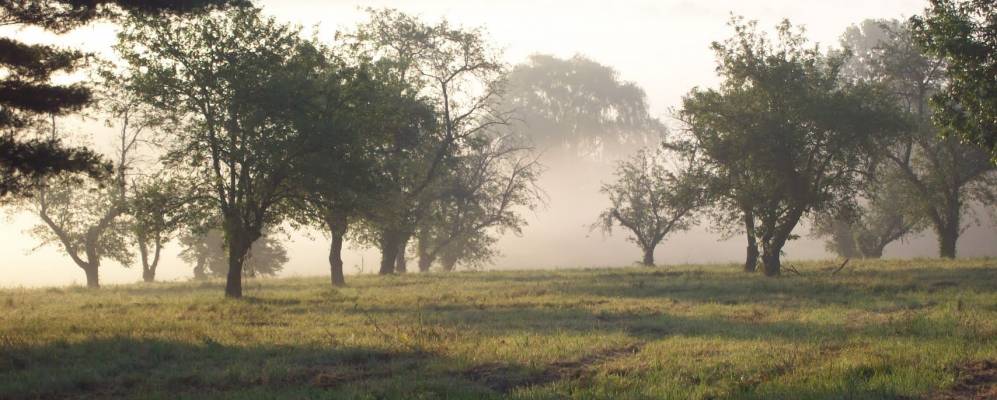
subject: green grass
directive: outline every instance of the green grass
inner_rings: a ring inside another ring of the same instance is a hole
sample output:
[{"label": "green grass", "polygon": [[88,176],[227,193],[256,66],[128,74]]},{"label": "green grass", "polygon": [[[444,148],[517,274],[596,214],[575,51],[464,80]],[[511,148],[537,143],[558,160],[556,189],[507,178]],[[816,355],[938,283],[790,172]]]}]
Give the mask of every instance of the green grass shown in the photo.
[{"label": "green grass", "polygon": [[857,262],[833,277],[827,269],[831,261],[798,264],[802,274],[773,279],[743,274],[733,265],[514,272],[463,273],[351,278],[349,288],[331,289],[324,278],[247,281],[245,300],[225,300],[221,282],[113,286],[94,291],[79,288],[0,291],[0,398],[406,398],[487,398],[862,399],[926,397],[958,384],[960,365],[979,360],[997,360],[997,264],[994,260]]}]

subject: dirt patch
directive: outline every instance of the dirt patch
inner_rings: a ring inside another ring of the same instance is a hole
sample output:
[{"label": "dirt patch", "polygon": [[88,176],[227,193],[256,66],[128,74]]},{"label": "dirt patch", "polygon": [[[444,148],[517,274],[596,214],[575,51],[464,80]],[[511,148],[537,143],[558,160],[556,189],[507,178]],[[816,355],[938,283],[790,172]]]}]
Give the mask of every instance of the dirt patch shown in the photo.
[{"label": "dirt patch", "polygon": [[359,353],[345,357],[327,365],[315,365],[305,369],[289,378],[287,383],[307,383],[313,386],[324,388],[330,388],[366,380],[387,378],[397,373],[414,369],[430,355],[426,354],[399,354],[387,352],[373,352],[369,353]]},{"label": "dirt patch", "polygon": [[479,383],[499,393],[508,394],[520,388],[550,383],[566,379],[576,380],[590,378],[595,372],[595,366],[616,359],[633,355],[640,351],[641,345],[631,345],[622,347],[611,348],[576,359],[551,363],[538,372],[528,370],[521,366],[499,363],[482,364],[467,370],[462,373],[465,378]]},{"label": "dirt patch", "polygon": [[984,400],[997,399],[997,360],[982,360],[967,363],[956,367],[957,377],[955,384],[947,390],[936,393],[928,398],[932,400]]}]

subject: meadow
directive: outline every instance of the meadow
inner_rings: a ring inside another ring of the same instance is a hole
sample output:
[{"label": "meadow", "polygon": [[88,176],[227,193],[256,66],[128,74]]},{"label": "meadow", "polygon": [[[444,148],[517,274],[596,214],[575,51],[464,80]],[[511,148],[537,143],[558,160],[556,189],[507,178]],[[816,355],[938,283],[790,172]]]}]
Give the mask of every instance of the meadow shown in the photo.
[{"label": "meadow", "polygon": [[221,281],[120,285],[94,290],[70,288],[0,290],[0,399],[186,398],[191,399],[344,398],[447,398],[780,399],[997,399],[997,259],[965,260],[853,261],[835,274],[836,261],[792,262],[797,270],[777,279],[745,274],[735,265],[698,265],[538,271],[444,273],[348,277],[348,288],[331,288],[327,278],[247,279],[244,299],[225,299]]}]

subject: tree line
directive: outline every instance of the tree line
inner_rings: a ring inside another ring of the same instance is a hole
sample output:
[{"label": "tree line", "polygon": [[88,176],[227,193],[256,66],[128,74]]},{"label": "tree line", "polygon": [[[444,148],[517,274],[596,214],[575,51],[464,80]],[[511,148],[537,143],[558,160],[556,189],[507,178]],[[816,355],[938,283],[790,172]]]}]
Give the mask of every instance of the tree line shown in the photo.
[{"label": "tree line", "polygon": [[[273,273],[287,256],[281,247],[257,245],[286,226],[319,228],[329,234],[331,282],[344,285],[342,254],[344,239],[381,250],[380,274],[407,272],[407,253],[416,253],[421,272],[437,265],[444,270],[487,262],[493,255],[498,233],[519,230],[524,223],[521,213],[537,205],[541,193],[534,183],[540,168],[531,147],[510,129],[510,115],[500,100],[505,88],[506,66],[480,30],[453,26],[447,20],[433,25],[395,10],[368,10],[370,20],[326,43],[304,37],[300,30],[263,15],[258,8],[228,4],[184,12],[138,12],[120,4],[109,17],[122,24],[115,49],[122,62],[99,65],[87,88],[91,108],[120,133],[120,148],[111,160],[101,160],[106,173],[87,175],[70,171],[33,177],[18,202],[41,217],[42,222],[33,232],[44,241],[59,245],[86,274],[88,286],[99,287],[99,268],[103,258],[129,264],[137,247],[145,279],[153,280],[163,244],[179,235],[185,247],[182,257],[195,263],[195,275],[226,274],[226,296],[241,297],[242,276]],[[56,121],[38,120],[31,127],[49,132],[51,144],[62,141]]]},{"label": "tree line", "polygon": [[[0,145],[0,194],[43,221],[31,233],[61,248],[86,274],[88,286],[98,287],[101,261],[108,259],[130,266],[137,250],[145,281],[153,281],[164,244],[178,239],[197,276],[226,276],[226,296],[241,297],[243,277],[276,273],[288,257],[275,238],[286,228],[314,227],[328,234],[331,284],[344,285],[342,253],[346,241],[380,250],[379,274],[407,273],[409,254],[418,259],[418,271],[483,265],[495,256],[498,234],[522,231],[523,213],[544,202],[537,180],[542,168],[534,146],[561,147],[580,155],[639,150],[616,168],[617,181],[602,188],[611,203],[592,227],[610,232],[619,224],[643,250],[642,264],[654,265],[653,251],[669,234],[687,229],[706,216],[726,235],[746,238],[745,270],[779,275],[783,249],[802,220],[812,220],[816,236],[829,237],[829,248],[846,257],[879,257],[887,244],[930,227],[939,237],[940,255],[952,258],[972,203],[992,204],[995,195],[993,91],[969,89],[994,87],[993,10],[983,1],[932,0],[924,15],[905,21],[867,21],[846,31],[840,50],[809,44],[804,31],[784,21],[771,38],[753,22],[733,18],[734,37],[713,43],[721,85],[690,90],[675,113],[679,128],[671,131],[649,113],[644,90],[590,59],[533,55],[527,63],[510,68],[480,29],[428,22],[392,9],[368,9],[368,20],[324,43],[242,1],[165,2],[26,0],[3,3],[3,23],[34,25],[60,32],[100,19],[120,23],[115,62],[96,60],[81,52],[2,39],[4,78],[0,93],[0,127],[7,131]],[[57,117],[82,111],[96,116],[118,131],[113,157],[68,144]],[[60,86],[50,82],[52,74],[82,70],[90,75],[86,82]]]},{"label": "tree line", "polygon": [[804,30],[785,21],[776,27],[774,38],[752,22],[735,16],[730,23],[736,33],[729,39],[713,43],[721,83],[718,88],[690,90],[675,114],[681,129],[667,136],[658,150],[643,150],[617,167],[617,181],[602,187],[612,203],[595,226],[608,231],[616,225],[626,228],[644,253],[643,264],[653,265],[653,251],[669,233],[688,229],[698,218],[709,217],[720,232],[746,237],[745,271],[754,272],[760,261],[764,275],[779,276],[784,245],[797,237],[796,228],[807,218],[812,222],[814,236],[828,238],[828,249],[843,257],[879,258],[888,244],[930,228],[937,235],[940,257],[955,258],[958,238],[974,218],[973,205],[991,208],[997,204],[997,170],[994,163],[994,83],[997,77],[994,60],[994,9],[984,1],[936,1],[932,1],[925,14],[908,20],[869,20],[850,28],[842,35],[842,47],[825,49],[808,41]]}]

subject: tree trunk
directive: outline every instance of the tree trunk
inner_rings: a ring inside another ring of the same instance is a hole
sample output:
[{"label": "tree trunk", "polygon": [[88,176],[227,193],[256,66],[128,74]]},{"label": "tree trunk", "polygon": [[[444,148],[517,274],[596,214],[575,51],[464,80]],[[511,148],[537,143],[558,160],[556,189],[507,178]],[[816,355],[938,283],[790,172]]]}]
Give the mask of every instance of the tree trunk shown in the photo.
[{"label": "tree trunk", "polygon": [[418,262],[419,271],[424,273],[430,271],[433,262],[433,258],[427,254],[426,254],[419,257]]},{"label": "tree trunk", "polygon": [[770,277],[779,276],[781,273],[781,266],[780,255],[781,249],[775,250],[773,249],[765,248],[762,255],[763,265],[763,271],[766,276]]},{"label": "tree trunk", "polygon": [[381,251],[381,260],[379,274],[386,275],[395,273],[395,264],[397,260],[398,252],[401,240],[401,235],[396,232],[386,231],[381,233],[380,245]]},{"label": "tree trunk", "polygon": [[342,250],[344,238],[348,228],[347,218],[344,214],[338,213],[332,213],[327,219],[327,226],[330,232],[331,240],[329,258],[331,282],[332,286],[345,286],[345,279],[343,269]]},{"label": "tree trunk", "polygon": [[161,248],[161,244],[157,241],[155,250],[155,255],[150,259],[149,249],[147,245],[147,236],[140,233],[138,236],[138,245],[140,253],[140,259],[142,266],[142,273],[143,281],[147,283],[151,283],[155,281],[156,269],[159,259]]},{"label": "tree trunk", "polygon": [[441,265],[444,272],[453,272],[456,268],[456,266],[458,259],[457,257],[449,254],[444,254],[441,261]]},{"label": "tree trunk", "polygon": [[755,234],[755,223],[753,214],[749,209],[744,212],[744,221],[747,239],[746,258],[743,269],[745,272],[752,273],[756,271],[759,252]]},{"label": "tree trunk", "polygon": [[432,265],[435,260],[435,256],[431,255],[429,251],[428,246],[427,239],[422,236],[418,238],[417,246],[418,264],[419,271],[422,273],[430,271]]},{"label": "tree trunk", "polygon": [[99,280],[99,270],[98,266],[88,266],[83,268],[85,272],[87,283],[87,287],[92,289],[96,289],[100,287]]},{"label": "tree trunk", "polygon": [[331,284],[338,287],[345,286],[345,279],[343,271],[342,249],[343,241],[343,235],[333,231],[332,236],[329,258],[331,278]]},{"label": "tree trunk", "polygon": [[208,278],[205,272],[206,268],[207,261],[204,256],[198,256],[195,266],[193,270],[194,278],[196,280],[204,280]]},{"label": "tree trunk", "polygon": [[949,224],[937,230],[939,246],[939,257],[952,259],[956,258],[956,247],[959,234],[959,230],[951,224]]},{"label": "tree trunk", "polygon": [[648,249],[644,249],[643,253],[642,266],[654,267],[654,246]]},{"label": "tree trunk", "polygon": [[749,235],[748,245],[746,249],[746,259],[745,263],[743,267],[744,272],[750,273],[754,273],[757,269],[758,258],[759,256],[759,251],[753,235]]},{"label": "tree trunk", "polygon": [[407,265],[406,252],[407,244],[408,240],[402,240],[399,246],[398,254],[396,255],[395,272],[398,273],[407,273]]},{"label": "tree trunk", "polygon": [[228,261],[229,267],[225,292],[227,297],[234,298],[242,298],[242,274],[245,257],[251,247],[252,242],[245,237],[245,233],[240,232],[233,235],[228,235],[229,260]]},{"label": "tree trunk", "polygon": [[952,259],[956,258],[957,248],[957,242],[960,235],[962,202],[957,190],[949,196],[946,196],[944,219],[941,224],[936,224],[936,232],[938,236],[939,250],[940,257]]},{"label": "tree trunk", "polygon": [[860,256],[863,251],[863,242],[857,239],[851,223],[843,220],[834,220],[832,223],[832,239],[835,251],[838,256],[845,258],[856,258]]}]

